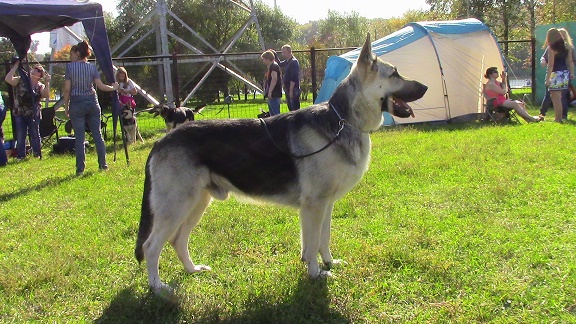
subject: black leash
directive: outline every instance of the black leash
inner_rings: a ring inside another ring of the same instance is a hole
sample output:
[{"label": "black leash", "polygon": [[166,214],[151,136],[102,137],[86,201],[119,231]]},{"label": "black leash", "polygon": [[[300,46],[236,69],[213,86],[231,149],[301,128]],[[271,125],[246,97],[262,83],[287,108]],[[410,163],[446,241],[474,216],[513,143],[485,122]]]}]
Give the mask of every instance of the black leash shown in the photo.
[{"label": "black leash", "polygon": [[326,149],[330,146],[337,140],[338,140],[341,132],[344,128],[345,124],[361,132],[367,133],[359,129],[349,123],[344,119],[340,115],[334,106],[331,103],[330,106],[335,112],[339,119],[339,129],[333,139],[323,147],[318,150],[308,154],[300,155],[296,155],[291,152],[288,152],[279,146],[274,140],[270,132],[264,119],[259,118],[261,124],[264,128],[269,138],[277,149],[289,155],[294,158],[304,158],[321,152]]}]

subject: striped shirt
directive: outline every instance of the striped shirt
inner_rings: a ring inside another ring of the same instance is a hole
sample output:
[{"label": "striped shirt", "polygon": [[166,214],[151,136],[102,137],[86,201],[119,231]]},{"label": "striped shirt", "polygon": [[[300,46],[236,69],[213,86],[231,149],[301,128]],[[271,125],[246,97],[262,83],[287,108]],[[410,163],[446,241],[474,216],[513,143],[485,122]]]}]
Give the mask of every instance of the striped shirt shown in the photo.
[{"label": "striped shirt", "polygon": [[94,80],[100,79],[100,75],[96,67],[92,64],[87,62],[81,61],[68,63],[66,66],[65,80],[71,80],[71,96],[79,96],[96,94],[96,91],[94,87]]}]

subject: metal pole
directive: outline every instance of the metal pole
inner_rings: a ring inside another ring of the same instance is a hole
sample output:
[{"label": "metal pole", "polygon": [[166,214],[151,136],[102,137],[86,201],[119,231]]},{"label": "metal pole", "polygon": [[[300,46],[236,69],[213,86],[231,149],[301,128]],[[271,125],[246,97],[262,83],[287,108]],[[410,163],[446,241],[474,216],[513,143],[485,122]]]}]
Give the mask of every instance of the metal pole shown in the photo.
[{"label": "metal pole", "polygon": [[532,37],[530,42],[531,46],[531,96],[531,100],[534,104],[536,100],[536,46],[536,41],[535,37]]},{"label": "metal pole", "polygon": [[[157,12],[159,16],[160,39],[161,47],[161,51],[163,56],[170,56],[169,49],[168,36],[166,19],[167,11],[166,4],[164,0],[158,0],[156,4],[157,6]],[[165,92],[168,102],[173,102],[174,100],[172,82],[171,72],[170,67],[170,58],[162,58],[164,76]]]},{"label": "metal pole", "polygon": [[315,102],[317,97],[317,89],[316,68],[316,51],[314,47],[311,47],[310,52],[311,72],[312,93],[313,98],[313,102]]},{"label": "metal pole", "polygon": [[173,92],[174,102],[176,107],[179,107],[181,103],[180,101],[179,94],[178,67],[177,64],[178,63],[177,54],[175,51],[172,55],[172,68],[173,88]]}]

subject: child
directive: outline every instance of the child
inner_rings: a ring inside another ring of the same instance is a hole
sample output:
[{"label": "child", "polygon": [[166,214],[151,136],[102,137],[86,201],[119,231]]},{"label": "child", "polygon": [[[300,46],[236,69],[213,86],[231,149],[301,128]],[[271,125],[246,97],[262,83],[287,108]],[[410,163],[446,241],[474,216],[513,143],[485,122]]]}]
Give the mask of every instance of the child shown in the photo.
[{"label": "child", "polygon": [[122,105],[128,106],[131,110],[135,110],[136,103],[133,97],[137,92],[137,90],[132,80],[128,78],[127,73],[124,67],[119,67],[116,73],[116,80],[120,86],[118,90],[119,94],[119,99]]}]

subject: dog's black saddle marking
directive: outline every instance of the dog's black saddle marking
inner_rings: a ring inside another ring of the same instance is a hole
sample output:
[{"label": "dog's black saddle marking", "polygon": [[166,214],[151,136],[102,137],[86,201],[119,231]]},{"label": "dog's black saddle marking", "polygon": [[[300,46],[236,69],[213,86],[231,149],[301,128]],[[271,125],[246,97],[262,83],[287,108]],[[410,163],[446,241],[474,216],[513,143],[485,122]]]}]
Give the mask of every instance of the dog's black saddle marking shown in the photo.
[{"label": "dog's black saddle marking", "polygon": [[277,149],[289,155],[293,158],[303,158],[308,157],[314,155],[323,151],[333,144],[339,138],[340,134],[344,127],[345,123],[342,119],[339,123],[340,126],[338,131],[331,141],[330,141],[323,147],[318,150],[311,153],[300,155],[296,155],[291,152],[283,150],[274,140],[268,128],[264,119],[263,118],[259,118],[260,123],[263,127],[265,129],[266,133],[270,140],[274,145]]}]

